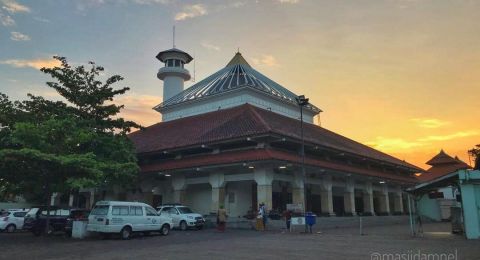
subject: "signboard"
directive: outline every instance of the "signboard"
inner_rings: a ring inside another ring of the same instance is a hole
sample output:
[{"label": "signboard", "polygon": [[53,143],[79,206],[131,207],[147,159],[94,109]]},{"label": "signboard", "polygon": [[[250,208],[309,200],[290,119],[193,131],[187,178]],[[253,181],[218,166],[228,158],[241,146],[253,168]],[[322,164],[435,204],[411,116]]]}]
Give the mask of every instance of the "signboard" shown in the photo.
[{"label": "signboard", "polygon": [[305,225],[305,218],[303,217],[295,217],[291,218],[291,225]]},{"label": "signboard", "polygon": [[295,213],[303,213],[303,204],[287,204],[286,207],[286,209]]}]

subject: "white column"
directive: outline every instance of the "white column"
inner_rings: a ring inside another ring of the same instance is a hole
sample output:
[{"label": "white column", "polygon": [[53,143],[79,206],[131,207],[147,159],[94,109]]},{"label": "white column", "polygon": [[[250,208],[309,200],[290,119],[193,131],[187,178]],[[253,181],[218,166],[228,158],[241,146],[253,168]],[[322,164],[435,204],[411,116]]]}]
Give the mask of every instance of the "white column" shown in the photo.
[{"label": "white column", "polygon": [[380,211],[380,214],[383,215],[390,215],[389,197],[388,192],[388,186],[385,184],[381,187],[382,189],[379,195]]},{"label": "white column", "polygon": [[322,178],[321,191],[321,207],[322,215],[331,216],[335,216],[335,214],[333,210],[333,202],[332,187],[332,183],[331,176],[325,176]]},{"label": "white column", "polygon": [[93,208],[94,207],[95,199],[95,192],[93,188],[90,192],[89,203],[90,208]]},{"label": "white column", "polygon": [[354,216],[356,215],[355,204],[354,182],[354,181],[351,177],[346,180],[346,183],[344,195],[344,205],[345,213],[348,215]]},{"label": "white column", "polygon": [[396,189],[394,200],[394,214],[400,215],[404,213],[403,207],[402,190],[400,186],[399,185]]},{"label": "white column", "polygon": [[263,203],[266,205],[266,209],[268,210],[272,209],[272,189],[273,175],[273,171],[270,169],[262,168],[258,168],[260,169],[255,169],[254,173],[254,177],[255,181],[257,184],[257,202],[258,204]]},{"label": "white column", "polygon": [[60,202],[61,193],[55,192],[51,195],[50,201],[50,205],[53,206],[57,206],[61,203]]},{"label": "white column", "polygon": [[220,206],[224,206],[225,200],[225,185],[224,174],[222,173],[211,173],[209,176],[209,182],[212,188],[212,197],[210,213],[216,213]]},{"label": "white column", "polygon": [[365,184],[365,188],[363,191],[363,196],[364,210],[363,214],[365,215],[369,215],[373,216],[375,215],[373,198],[373,194],[372,183],[370,182],[366,182]]},{"label": "white column", "polygon": [[71,194],[69,196],[69,201],[68,205],[69,207],[73,207],[74,200],[74,196],[75,195]]},{"label": "white column", "polygon": [[185,201],[185,191],[186,187],[185,178],[183,175],[175,175],[172,177],[173,197],[174,203],[178,203],[183,204]]},{"label": "white column", "polygon": [[298,204],[302,205],[303,208],[306,209],[305,200],[305,185],[301,171],[296,173],[294,173],[292,184],[292,200],[293,204]]}]

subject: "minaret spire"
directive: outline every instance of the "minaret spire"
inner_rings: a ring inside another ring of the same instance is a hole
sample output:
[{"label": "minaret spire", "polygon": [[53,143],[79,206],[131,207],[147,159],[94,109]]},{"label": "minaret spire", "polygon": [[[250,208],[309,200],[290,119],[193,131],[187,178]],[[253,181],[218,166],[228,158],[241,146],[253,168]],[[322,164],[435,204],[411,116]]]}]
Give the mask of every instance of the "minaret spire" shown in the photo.
[{"label": "minaret spire", "polygon": [[175,48],[176,47],[175,42],[175,25],[173,25],[173,48]]}]

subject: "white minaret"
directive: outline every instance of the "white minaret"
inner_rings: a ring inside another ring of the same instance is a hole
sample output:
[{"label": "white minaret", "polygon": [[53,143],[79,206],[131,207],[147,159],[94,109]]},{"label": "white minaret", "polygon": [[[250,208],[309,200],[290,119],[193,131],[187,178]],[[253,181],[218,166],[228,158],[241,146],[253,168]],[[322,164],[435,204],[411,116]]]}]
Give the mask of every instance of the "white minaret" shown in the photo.
[{"label": "white minaret", "polygon": [[187,64],[194,59],[187,53],[175,48],[175,45],[174,48],[161,52],[155,57],[166,65],[158,70],[157,76],[159,79],[164,81],[163,96],[163,102],[164,102],[184,90],[184,81],[190,80],[191,77],[189,71],[184,68],[184,65]]}]

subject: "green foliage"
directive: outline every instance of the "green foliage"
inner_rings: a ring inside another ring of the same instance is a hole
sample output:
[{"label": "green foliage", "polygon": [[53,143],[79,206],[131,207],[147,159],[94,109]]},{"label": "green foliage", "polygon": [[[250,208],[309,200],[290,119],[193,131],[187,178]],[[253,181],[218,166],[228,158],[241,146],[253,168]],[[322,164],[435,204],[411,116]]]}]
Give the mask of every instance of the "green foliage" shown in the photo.
[{"label": "green foliage", "polygon": [[474,169],[476,170],[480,170],[480,144],[477,144],[475,147],[468,151],[470,155],[474,158],[475,162]]},{"label": "green foliage", "polygon": [[12,194],[34,195],[43,201],[48,198],[51,192],[60,192],[87,187],[107,186],[114,184],[129,184],[137,174],[138,168],[133,146],[127,136],[131,128],[141,128],[134,122],[125,120],[117,115],[124,106],[113,104],[115,96],[123,94],[130,89],[125,87],[117,90],[111,86],[124,78],[117,75],[110,77],[104,82],[98,80],[103,69],[91,62],[88,70],[83,66],[71,67],[64,57],[54,57],[62,63],[60,67],[41,69],[55,80],[46,84],[55,90],[68,102],[47,100],[40,96],[28,95],[29,100],[11,102],[6,95],[0,93],[0,197]]}]

